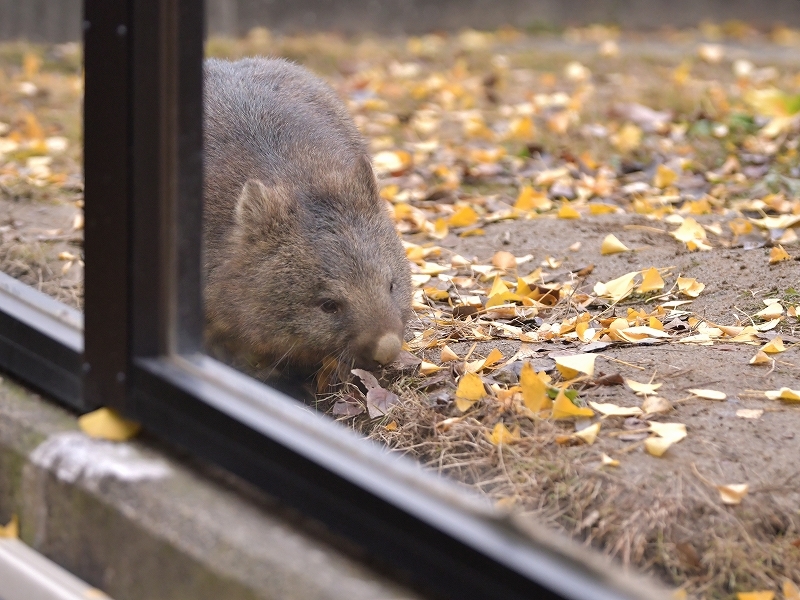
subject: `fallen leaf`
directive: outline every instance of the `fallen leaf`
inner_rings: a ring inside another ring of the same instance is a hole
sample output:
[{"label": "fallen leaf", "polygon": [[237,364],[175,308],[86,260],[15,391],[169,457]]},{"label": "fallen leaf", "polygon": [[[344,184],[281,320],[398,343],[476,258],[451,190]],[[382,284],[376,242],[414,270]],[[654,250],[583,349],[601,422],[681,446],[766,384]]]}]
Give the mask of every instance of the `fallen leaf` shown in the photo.
[{"label": "fallen leaf", "polygon": [[740,504],[742,499],[747,495],[749,488],[749,484],[727,484],[725,485],[718,485],[716,487],[720,494],[721,499],[724,504],[731,505],[736,505]]},{"label": "fallen leaf", "polygon": [[770,265],[789,260],[791,260],[791,257],[781,245],[777,245],[772,248],[770,252],[769,261]]},{"label": "fallen leaf", "polygon": [[479,217],[476,211],[470,205],[465,205],[456,211],[450,218],[448,222],[450,227],[465,227],[473,225],[478,221]]},{"label": "fallen leaf", "polygon": [[642,414],[642,409],[638,407],[624,407],[616,405],[612,403],[597,403],[589,400],[589,406],[604,416],[622,416],[626,417],[633,416],[638,416]]},{"label": "fallen leaf", "polygon": [[508,444],[519,441],[520,437],[519,425],[515,426],[513,430],[509,430],[503,423],[497,423],[494,427],[491,434],[487,434],[487,437],[493,445]]},{"label": "fallen leaf", "polygon": [[656,268],[652,267],[642,272],[643,280],[636,291],[641,294],[655,291],[659,291],[663,289],[666,284]]},{"label": "fallen leaf", "polygon": [[784,598],[784,600],[800,600],[800,589],[795,583],[788,579],[785,579],[782,586],[782,590]]},{"label": "fallen leaf", "polygon": [[19,537],[19,522],[17,514],[13,514],[9,522],[4,526],[0,526],[0,538],[11,538],[15,539]]},{"label": "fallen leaf", "polygon": [[377,418],[386,415],[391,407],[400,401],[397,395],[381,387],[377,387],[369,390],[366,396],[366,402],[367,408],[370,418]]},{"label": "fallen leaf", "polygon": [[737,600],[774,600],[775,594],[773,591],[754,591],[752,592],[741,592],[737,593]]},{"label": "fallen leaf", "polygon": [[604,255],[626,252],[631,250],[621,242],[617,237],[612,234],[608,234],[604,239],[601,245],[601,254]]},{"label": "fallen leaf", "polygon": [[591,409],[577,406],[568,398],[563,389],[560,389],[553,403],[552,414],[553,419],[564,419],[576,417],[591,417],[595,414]]},{"label": "fallen leaf", "polygon": [[557,368],[566,379],[571,379],[575,377],[580,373],[584,373],[590,377],[594,375],[595,361],[598,355],[589,353],[556,357],[554,358]]},{"label": "fallen leaf", "polygon": [[113,441],[124,441],[132,438],[140,431],[140,424],[126,419],[121,416],[115,411],[109,408],[101,408],[86,414],[78,418],[78,424],[81,430],[91,437]]},{"label": "fallen leaf", "polygon": [[787,402],[800,402],[800,391],[793,390],[787,387],[783,387],[776,391],[768,391],[764,392],[767,398],[774,400],[781,400]]},{"label": "fallen leaf", "polygon": [[728,397],[724,392],[708,389],[696,389],[690,389],[687,391],[698,397],[705,399],[720,401],[724,400]]},{"label": "fallen leaf", "polygon": [[694,298],[698,297],[705,287],[705,284],[699,282],[693,278],[678,277],[676,282],[680,292],[687,296]]},{"label": "fallen leaf", "polygon": [[463,412],[469,408],[478,400],[482,399],[486,394],[483,382],[479,375],[472,373],[465,373],[460,380],[456,392],[456,403],[458,408]]},{"label": "fallen leaf", "polygon": [[605,466],[610,466],[617,467],[621,464],[618,460],[614,459],[607,455],[604,452],[601,456],[601,464]]},{"label": "fallen leaf", "polygon": [[576,432],[574,436],[580,439],[589,445],[593,444],[601,428],[601,422],[597,422]]},{"label": "fallen leaf", "polygon": [[780,336],[776,336],[761,348],[760,351],[769,354],[780,353],[785,351],[786,349]]},{"label": "fallen leaf", "polygon": [[440,357],[440,362],[444,363],[445,362],[457,361],[461,360],[459,356],[446,344],[442,349]]},{"label": "fallen leaf", "polygon": [[520,385],[522,392],[524,405],[530,410],[535,413],[552,408],[552,401],[547,393],[547,385],[535,371],[530,363],[526,361],[523,365],[520,374]]},{"label": "fallen leaf", "polygon": [[557,213],[557,217],[563,219],[576,219],[580,218],[580,213],[571,205],[564,203],[559,208]]},{"label": "fallen leaf", "polygon": [[669,412],[673,409],[672,403],[667,399],[657,396],[646,396],[642,404],[642,409],[645,414],[657,414]]},{"label": "fallen leaf", "polygon": [[749,364],[757,365],[768,364],[772,364],[773,359],[768,356],[765,352],[760,351],[750,359]]},{"label": "fallen leaf", "polygon": [[736,416],[741,418],[754,419],[759,419],[763,414],[763,409],[738,409],[736,412]]},{"label": "fallen leaf", "polygon": [[654,395],[659,388],[664,384],[662,383],[642,383],[629,379],[625,379],[625,383],[631,390],[640,395]]}]

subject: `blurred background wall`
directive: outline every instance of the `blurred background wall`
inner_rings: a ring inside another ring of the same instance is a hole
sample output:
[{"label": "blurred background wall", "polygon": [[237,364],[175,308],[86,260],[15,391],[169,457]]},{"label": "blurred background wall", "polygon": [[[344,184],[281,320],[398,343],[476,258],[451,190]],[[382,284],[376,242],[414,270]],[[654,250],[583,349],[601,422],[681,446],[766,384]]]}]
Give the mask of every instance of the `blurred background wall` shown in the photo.
[{"label": "blurred background wall", "polygon": [[[314,29],[336,30],[345,32],[372,31],[384,33],[417,33],[468,28],[489,29],[503,25],[536,29],[596,23],[615,24],[627,28],[690,27],[704,21],[720,23],[739,19],[759,27],[768,28],[778,24],[794,27],[800,26],[800,0],[207,0],[208,29],[211,34],[241,35],[257,25],[287,32]],[[0,40],[22,39],[52,42],[78,41],[81,37],[81,0],[0,0]]]}]

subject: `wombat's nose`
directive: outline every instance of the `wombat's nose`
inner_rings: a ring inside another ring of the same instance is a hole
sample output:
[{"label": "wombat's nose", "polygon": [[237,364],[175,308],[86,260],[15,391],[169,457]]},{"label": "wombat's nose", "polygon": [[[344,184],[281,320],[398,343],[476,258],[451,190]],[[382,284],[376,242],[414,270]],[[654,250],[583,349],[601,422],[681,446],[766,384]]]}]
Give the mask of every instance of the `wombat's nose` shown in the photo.
[{"label": "wombat's nose", "polygon": [[377,342],[372,357],[373,360],[382,365],[390,364],[398,355],[401,349],[401,340],[395,333],[385,333]]}]

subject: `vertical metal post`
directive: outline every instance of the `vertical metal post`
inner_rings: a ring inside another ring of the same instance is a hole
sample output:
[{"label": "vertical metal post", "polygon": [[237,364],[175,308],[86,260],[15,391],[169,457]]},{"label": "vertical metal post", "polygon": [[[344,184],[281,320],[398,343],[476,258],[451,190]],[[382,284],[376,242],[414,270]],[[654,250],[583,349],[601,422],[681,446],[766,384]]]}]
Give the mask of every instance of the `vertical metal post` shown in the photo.
[{"label": "vertical metal post", "polygon": [[130,196],[130,155],[131,133],[130,106],[131,93],[130,84],[131,67],[130,54],[130,0],[84,0],[84,50],[85,72],[84,129],[85,219],[85,349],[84,376],[85,404],[89,407],[102,405],[123,406],[129,361],[129,231],[128,212]]},{"label": "vertical metal post", "polygon": [[202,154],[202,96],[203,18],[202,2],[194,0],[85,0],[86,101],[85,106],[86,248],[86,388],[89,405],[109,405],[125,410],[128,368],[134,358],[198,351],[202,343],[203,319],[201,296]]}]

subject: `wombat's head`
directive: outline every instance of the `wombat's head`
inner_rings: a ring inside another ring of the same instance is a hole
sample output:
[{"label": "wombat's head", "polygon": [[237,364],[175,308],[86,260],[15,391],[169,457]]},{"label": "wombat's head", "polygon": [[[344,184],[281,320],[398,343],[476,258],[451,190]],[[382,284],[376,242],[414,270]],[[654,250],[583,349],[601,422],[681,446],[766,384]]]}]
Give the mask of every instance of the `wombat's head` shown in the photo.
[{"label": "wombat's head", "polygon": [[208,309],[212,330],[224,330],[227,340],[235,339],[237,348],[274,365],[286,366],[296,372],[314,372],[328,357],[337,359],[343,368],[359,367],[369,369],[392,362],[400,352],[405,325],[411,314],[410,270],[402,245],[377,190],[369,160],[365,157],[343,173],[341,168],[311,181],[272,184],[250,179],[244,186],[237,204],[234,229],[226,260],[211,277],[208,287]]}]

